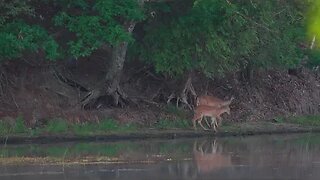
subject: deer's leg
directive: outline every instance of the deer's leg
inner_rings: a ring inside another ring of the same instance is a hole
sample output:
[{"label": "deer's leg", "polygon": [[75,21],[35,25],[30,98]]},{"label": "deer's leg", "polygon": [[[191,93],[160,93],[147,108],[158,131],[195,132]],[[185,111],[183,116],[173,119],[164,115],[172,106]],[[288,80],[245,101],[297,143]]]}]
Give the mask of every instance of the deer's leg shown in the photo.
[{"label": "deer's leg", "polygon": [[[215,123],[216,128],[218,128],[222,123],[222,118],[219,116],[217,116],[217,121]],[[218,122],[218,120],[219,120],[219,121]]]},{"label": "deer's leg", "polygon": [[208,127],[210,128],[212,126],[212,122],[211,125],[209,123],[207,118],[205,117],[204,116],[205,120],[205,121]]},{"label": "deer's leg", "polygon": [[196,125],[196,123],[197,119],[193,119],[192,122],[193,122],[193,126],[194,130],[197,130]]},{"label": "deer's leg", "polygon": [[201,127],[205,130],[210,130],[206,128],[205,128],[202,123],[202,120],[204,116],[202,116],[198,122]]},{"label": "deer's leg", "polygon": [[197,121],[202,118],[200,114],[200,117],[199,114],[195,114],[192,120],[194,130],[197,130],[196,125],[196,121]]},{"label": "deer's leg", "polygon": [[218,131],[216,129],[217,119],[215,117],[211,117],[211,121],[212,119],[211,123],[211,127],[213,127],[214,132]]},{"label": "deer's leg", "polygon": [[222,123],[222,118],[219,116],[218,115],[217,120],[218,120],[216,124],[218,125],[216,126],[220,126]]}]

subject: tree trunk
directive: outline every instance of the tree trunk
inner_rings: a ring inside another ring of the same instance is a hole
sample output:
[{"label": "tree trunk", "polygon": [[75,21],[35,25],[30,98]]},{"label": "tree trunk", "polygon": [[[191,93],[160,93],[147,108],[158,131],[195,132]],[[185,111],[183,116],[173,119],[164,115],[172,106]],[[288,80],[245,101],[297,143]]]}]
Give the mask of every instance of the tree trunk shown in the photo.
[{"label": "tree trunk", "polygon": [[114,105],[118,105],[119,103],[119,98],[126,99],[126,95],[121,91],[120,85],[121,77],[125,60],[127,50],[128,42],[123,42],[113,48],[112,55],[112,59],[111,66],[105,78],[105,83],[107,86],[106,94],[107,92],[107,94],[112,96],[114,100]]},{"label": "tree trunk", "polygon": [[[107,74],[106,75],[104,82],[100,82],[97,87],[89,92],[82,101],[82,107],[84,107],[96,101],[96,99],[100,97],[100,96],[107,95],[112,96],[112,97],[114,101],[114,105],[118,105],[119,103],[123,104],[123,100],[127,99],[126,95],[125,94],[120,87],[120,84],[122,72],[126,56],[128,44],[128,42],[121,42],[113,47],[112,52],[111,66],[110,67]],[[124,23],[124,27],[127,31],[131,35],[137,22],[133,21],[128,21]],[[149,1],[147,0],[139,0],[138,2],[141,7],[143,7],[145,1]]]},{"label": "tree trunk", "polygon": [[[113,96],[112,97],[116,106],[120,103],[123,105],[123,100],[127,99],[126,95],[125,94],[120,87],[120,82],[124,64],[126,56],[128,44],[128,42],[121,42],[113,47],[112,52],[111,65],[112,66],[108,67],[107,73],[103,82],[98,83],[97,87],[89,92],[82,101],[82,106],[84,107],[95,102],[98,97],[105,95]],[[130,34],[131,34],[136,24],[136,22],[132,21],[131,22],[127,22],[125,23],[125,27]]]}]

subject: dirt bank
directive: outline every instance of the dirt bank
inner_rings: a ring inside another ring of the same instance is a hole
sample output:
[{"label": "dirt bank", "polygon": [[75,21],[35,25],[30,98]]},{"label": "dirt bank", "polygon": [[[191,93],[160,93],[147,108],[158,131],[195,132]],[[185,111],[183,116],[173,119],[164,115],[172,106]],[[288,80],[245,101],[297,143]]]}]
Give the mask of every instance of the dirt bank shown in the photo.
[{"label": "dirt bank", "polygon": [[[99,54],[95,54],[91,59],[82,59],[75,61],[60,62],[53,64],[35,61],[31,62],[9,62],[2,65],[1,77],[0,110],[0,119],[14,120],[19,115],[23,117],[29,127],[45,124],[48,119],[62,118],[74,123],[82,123],[86,121],[96,122],[104,118],[112,118],[122,123],[133,122],[150,128],[156,123],[164,119],[174,120],[179,119],[191,119],[193,112],[179,102],[180,109],[174,108],[176,97],[172,96],[172,104],[168,106],[167,101],[172,94],[179,94],[183,80],[174,80],[157,74],[150,68],[136,62],[127,64],[121,85],[128,96],[128,102],[122,107],[113,107],[109,97],[102,97],[95,103],[85,109],[81,108],[81,101],[88,91],[94,87],[96,82],[103,78],[104,62],[98,59]],[[319,114],[320,90],[319,72],[308,69],[303,69],[299,74],[291,75],[287,71],[281,70],[256,71],[250,81],[244,81],[237,72],[224,78],[208,79],[201,74],[193,73],[192,78],[192,84],[198,95],[208,93],[226,99],[234,95],[235,99],[231,106],[231,116],[224,115],[224,121],[235,122],[257,122],[280,117],[315,114]],[[189,103],[194,104],[193,98],[189,97]]]}]

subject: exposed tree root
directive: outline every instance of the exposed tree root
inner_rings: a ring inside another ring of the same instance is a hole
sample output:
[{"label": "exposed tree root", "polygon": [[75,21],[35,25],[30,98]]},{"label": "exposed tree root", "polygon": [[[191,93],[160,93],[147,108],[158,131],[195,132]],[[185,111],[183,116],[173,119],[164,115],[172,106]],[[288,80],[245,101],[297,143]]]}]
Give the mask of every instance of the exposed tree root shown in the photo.
[{"label": "exposed tree root", "polygon": [[6,93],[9,82],[7,78],[6,72],[2,66],[0,64],[0,97],[5,95],[5,93]]},{"label": "exposed tree root", "polygon": [[[129,100],[128,96],[125,93],[120,87],[121,86],[117,86],[117,88],[115,89],[108,88],[106,91],[105,88],[96,88],[88,92],[81,101],[81,104],[82,108],[93,107],[96,103],[98,98],[102,97],[103,96],[110,96],[113,100],[113,105],[118,106],[124,107],[125,105]],[[97,107],[100,106],[98,103]]]},{"label": "exposed tree root", "polygon": [[[192,84],[192,80],[191,75],[190,73],[186,81],[183,86],[181,91],[176,93],[176,92],[171,93],[169,97],[168,98],[167,103],[169,103],[174,99],[176,99],[176,107],[179,107],[179,103],[181,102],[186,105],[187,105],[190,110],[193,110],[194,108],[193,103],[194,105],[194,101],[197,95]],[[189,103],[188,101],[189,99]]]}]

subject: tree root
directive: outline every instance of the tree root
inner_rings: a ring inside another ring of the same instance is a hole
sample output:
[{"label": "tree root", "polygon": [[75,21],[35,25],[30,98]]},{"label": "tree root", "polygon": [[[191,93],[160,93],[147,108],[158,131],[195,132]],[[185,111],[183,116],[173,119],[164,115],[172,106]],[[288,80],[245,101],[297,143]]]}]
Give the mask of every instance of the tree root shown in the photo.
[{"label": "tree root", "polygon": [[[117,106],[124,107],[127,101],[128,103],[129,99],[125,92],[119,86],[114,90],[110,88],[109,87],[106,91],[104,88],[97,88],[90,91],[89,91],[81,101],[81,107],[85,109],[85,108],[94,106],[94,105],[100,97],[105,96],[110,96],[113,100],[113,105]],[[98,103],[97,107],[101,106]]]},{"label": "tree root", "polygon": [[9,83],[6,72],[2,66],[0,64],[0,97],[5,95],[6,91],[7,93],[7,88]]},{"label": "tree root", "polygon": [[[191,75],[190,73],[182,89],[178,95],[175,93],[174,92],[170,94],[169,98],[168,96],[167,104],[171,102],[172,99],[176,99],[176,107],[179,107],[179,102],[181,102],[186,105],[187,105],[190,110],[193,110],[194,108],[193,103],[194,105],[194,100],[196,99],[197,95],[192,84],[192,80]],[[189,98],[190,102],[189,104],[188,100]]]}]

